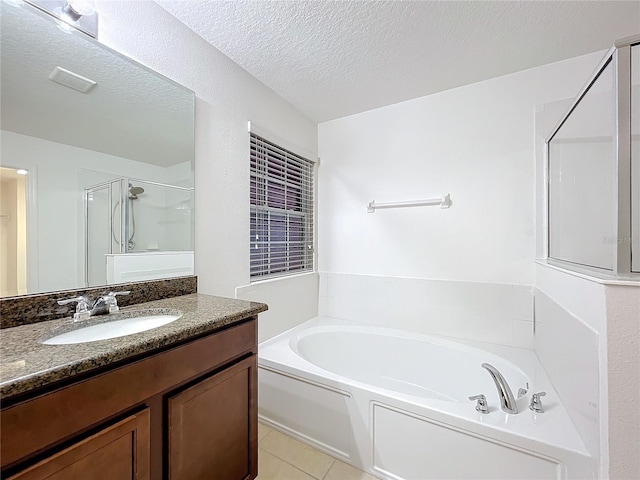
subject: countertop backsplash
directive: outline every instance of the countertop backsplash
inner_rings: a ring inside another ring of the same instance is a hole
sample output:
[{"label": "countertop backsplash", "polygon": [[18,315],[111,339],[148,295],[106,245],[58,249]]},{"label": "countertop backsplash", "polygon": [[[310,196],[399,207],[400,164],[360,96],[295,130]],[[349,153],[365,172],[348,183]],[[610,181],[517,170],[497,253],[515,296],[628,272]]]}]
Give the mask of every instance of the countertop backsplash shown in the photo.
[{"label": "countertop backsplash", "polygon": [[123,307],[136,304],[196,293],[197,289],[197,276],[187,276],[175,278],[104,286],[44,293],[2,298],[0,300],[0,329],[9,328],[72,316],[75,311],[75,304],[58,305],[57,300],[67,298],[86,295],[93,299],[112,291],[130,291],[130,295],[118,296],[118,304]]}]

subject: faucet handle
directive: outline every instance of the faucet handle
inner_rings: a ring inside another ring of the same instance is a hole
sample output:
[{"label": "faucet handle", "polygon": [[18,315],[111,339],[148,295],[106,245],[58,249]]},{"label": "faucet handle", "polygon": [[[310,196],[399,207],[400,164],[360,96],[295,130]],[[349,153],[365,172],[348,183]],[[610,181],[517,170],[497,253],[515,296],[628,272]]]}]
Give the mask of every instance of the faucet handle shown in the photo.
[{"label": "faucet handle", "polygon": [[537,413],[544,413],[544,410],[540,396],[541,397],[546,395],[546,392],[539,392],[533,394],[529,405],[529,409]]},{"label": "faucet handle", "polygon": [[480,395],[471,396],[470,395],[469,400],[473,401],[477,400],[477,403],[475,409],[480,413],[485,414],[489,413],[486,398],[484,394],[478,394]]},{"label": "faucet handle", "polygon": [[124,291],[114,292],[112,291],[102,297],[109,310],[109,313],[113,313],[118,311],[119,309],[117,302],[116,296],[121,295],[126,295],[130,294],[130,291]]},{"label": "faucet handle", "polygon": [[74,321],[85,320],[90,316],[89,306],[89,302],[87,296],[78,296],[74,297],[65,299],[58,299],[57,302],[60,305],[66,305],[70,303],[76,303],[76,309],[74,315],[73,314]]}]

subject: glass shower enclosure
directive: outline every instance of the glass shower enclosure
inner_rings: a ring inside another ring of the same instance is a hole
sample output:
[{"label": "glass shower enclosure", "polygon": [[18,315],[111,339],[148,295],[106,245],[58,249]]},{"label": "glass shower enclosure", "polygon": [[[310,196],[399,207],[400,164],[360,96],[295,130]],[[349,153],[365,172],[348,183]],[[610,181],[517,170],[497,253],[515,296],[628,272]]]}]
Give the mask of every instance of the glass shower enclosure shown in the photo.
[{"label": "glass shower enclosure", "polygon": [[[193,188],[159,183],[145,180],[123,177],[84,188],[85,255],[84,272],[86,286],[95,286],[112,283],[113,272],[108,271],[111,267],[113,256],[136,254],[138,263],[146,257],[154,256],[154,262],[146,262],[146,265],[158,265],[158,254],[170,252],[176,253],[183,252],[193,255]],[[155,278],[152,267],[146,266],[146,279]],[[156,273],[161,274],[161,268],[166,274],[166,267],[159,267]]]},{"label": "glass shower enclosure", "polygon": [[612,278],[640,278],[640,36],[620,40],[612,47],[562,119],[546,141],[548,182],[547,197],[547,255],[549,262],[570,269]]}]

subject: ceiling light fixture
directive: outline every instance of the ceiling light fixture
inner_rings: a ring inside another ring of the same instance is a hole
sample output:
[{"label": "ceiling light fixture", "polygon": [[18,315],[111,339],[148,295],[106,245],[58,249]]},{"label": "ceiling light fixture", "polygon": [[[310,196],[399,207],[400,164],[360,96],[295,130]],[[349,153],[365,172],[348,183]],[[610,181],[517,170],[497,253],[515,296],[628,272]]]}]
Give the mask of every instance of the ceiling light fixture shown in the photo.
[{"label": "ceiling light fixture", "polygon": [[28,173],[28,171],[24,169],[20,169],[16,170],[16,173],[20,175],[27,175]]},{"label": "ceiling light fixture", "polygon": [[62,10],[62,15],[68,18],[73,22],[77,22],[81,17],[93,15],[95,12],[95,0],[67,0]]},{"label": "ceiling light fixture", "polygon": [[[98,14],[95,0],[24,0],[24,2],[55,17],[58,21],[58,27],[62,30],[68,33],[78,30],[94,38],[97,38],[98,26]],[[15,0],[2,0],[5,1],[17,1]]]}]

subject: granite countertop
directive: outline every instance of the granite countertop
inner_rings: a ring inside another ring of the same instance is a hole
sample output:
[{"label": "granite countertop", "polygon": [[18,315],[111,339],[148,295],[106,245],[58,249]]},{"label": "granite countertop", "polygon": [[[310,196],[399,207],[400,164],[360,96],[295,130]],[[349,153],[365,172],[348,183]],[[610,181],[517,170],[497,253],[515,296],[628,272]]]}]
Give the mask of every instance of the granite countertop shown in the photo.
[{"label": "granite countertop", "polygon": [[[199,294],[191,294],[133,305],[120,309],[123,313],[135,310],[148,309],[178,310],[183,313],[182,317],[166,325],[139,333],[117,338],[70,345],[44,345],[40,341],[80,325],[69,317],[10,328],[0,330],[0,400],[4,400],[95,369],[183,341],[190,338],[215,331],[267,310],[266,304]],[[103,322],[105,317],[95,316],[83,323],[90,324]]]}]

